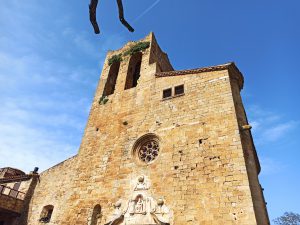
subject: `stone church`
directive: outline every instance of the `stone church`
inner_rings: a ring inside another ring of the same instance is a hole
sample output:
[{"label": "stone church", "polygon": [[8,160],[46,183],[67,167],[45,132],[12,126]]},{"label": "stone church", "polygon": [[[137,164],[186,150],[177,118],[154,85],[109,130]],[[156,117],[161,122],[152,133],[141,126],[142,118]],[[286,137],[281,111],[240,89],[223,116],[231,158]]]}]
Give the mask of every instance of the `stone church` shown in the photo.
[{"label": "stone church", "polygon": [[7,167],[0,169],[0,225],[127,225],[266,225],[270,224],[262,189],[258,179],[260,165],[240,93],[244,83],[244,77],[234,63],[186,70],[174,70],[166,54],[160,48],[152,32],[142,40],[128,43],[121,49],[108,52],[94,98],[80,147],[76,155],[54,166],[39,174],[36,169],[28,175],[17,169]]}]

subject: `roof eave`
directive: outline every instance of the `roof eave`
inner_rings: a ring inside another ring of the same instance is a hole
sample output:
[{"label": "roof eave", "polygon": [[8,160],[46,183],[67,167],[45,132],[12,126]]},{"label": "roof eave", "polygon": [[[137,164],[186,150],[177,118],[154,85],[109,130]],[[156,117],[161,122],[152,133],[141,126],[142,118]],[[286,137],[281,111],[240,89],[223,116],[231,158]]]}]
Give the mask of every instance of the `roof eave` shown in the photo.
[{"label": "roof eave", "polygon": [[159,78],[163,77],[178,76],[193,74],[200,73],[211,72],[224,70],[228,70],[229,72],[230,77],[234,79],[237,79],[239,84],[240,89],[244,88],[243,87],[244,82],[244,78],[242,74],[237,67],[234,62],[230,62],[225,64],[207,67],[198,68],[194,69],[182,70],[175,71],[159,72],[155,74],[155,77]]}]

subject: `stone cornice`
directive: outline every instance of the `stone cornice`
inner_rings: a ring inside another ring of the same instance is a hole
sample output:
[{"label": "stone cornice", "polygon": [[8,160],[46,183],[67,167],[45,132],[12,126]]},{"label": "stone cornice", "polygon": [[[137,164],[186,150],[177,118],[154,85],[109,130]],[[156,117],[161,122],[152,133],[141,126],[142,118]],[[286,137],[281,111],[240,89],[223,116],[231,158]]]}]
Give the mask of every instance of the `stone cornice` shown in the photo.
[{"label": "stone cornice", "polygon": [[228,70],[231,78],[237,80],[240,88],[241,90],[243,87],[244,79],[242,74],[236,66],[234,62],[230,62],[225,64],[207,67],[198,68],[194,69],[182,70],[173,71],[161,72],[156,73],[155,75],[157,78],[164,77],[175,76],[179,76],[193,74],[209,72],[225,70]]}]

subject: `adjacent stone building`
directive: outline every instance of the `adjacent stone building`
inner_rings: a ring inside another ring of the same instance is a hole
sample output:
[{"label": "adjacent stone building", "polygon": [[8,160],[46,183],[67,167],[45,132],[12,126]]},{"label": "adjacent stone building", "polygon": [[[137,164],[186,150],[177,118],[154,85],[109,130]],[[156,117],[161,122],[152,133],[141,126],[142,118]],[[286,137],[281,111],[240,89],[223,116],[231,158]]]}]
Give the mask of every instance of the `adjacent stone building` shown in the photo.
[{"label": "adjacent stone building", "polygon": [[27,221],[25,217],[28,213],[29,204],[39,176],[37,172],[37,168],[29,174],[25,174],[24,172],[14,168],[7,167],[5,168],[0,168],[0,225],[19,225],[21,222],[21,214],[24,221]]},{"label": "adjacent stone building", "polygon": [[260,167],[252,137],[240,94],[244,81],[243,77],[234,63],[188,70],[175,71],[170,63],[166,54],[162,51],[152,33],[143,40],[129,43],[119,50],[108,52],[79,150],[77,155],[41,173],[33,194],[28,204],[28,210],[21,213],[18,224],[36,225],[46,223],[53,225],[72,225],[77,224],[100,225],[151,225],[160,224],[183,225],[189,224],[210,225],[269,225],[269,220],[262,191],[258,178]]}]

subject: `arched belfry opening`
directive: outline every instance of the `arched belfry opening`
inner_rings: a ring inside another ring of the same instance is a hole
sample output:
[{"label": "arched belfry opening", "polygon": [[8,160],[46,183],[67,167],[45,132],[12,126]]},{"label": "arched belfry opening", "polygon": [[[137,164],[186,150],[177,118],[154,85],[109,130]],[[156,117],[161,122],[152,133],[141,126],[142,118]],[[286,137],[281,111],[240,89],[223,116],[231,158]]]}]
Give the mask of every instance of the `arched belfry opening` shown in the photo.
[{"label": "arched belfry opening", "polygon": [[140,77],[141,66],[142,60],[142,52],[137,52],[131,57],[128,68],[126,80],[125,86],[125,90],[128,89],[132,88],[137,86],[138,80]]},{"label": "arched belfry opening", "polygon": [[114,62],[110,67],[109,72],[106,83],[104,88],[103,95],[103,96],[107,96],[113,94],[115,90],[116,83],[119,71],[120,66],[120,62]]}]

